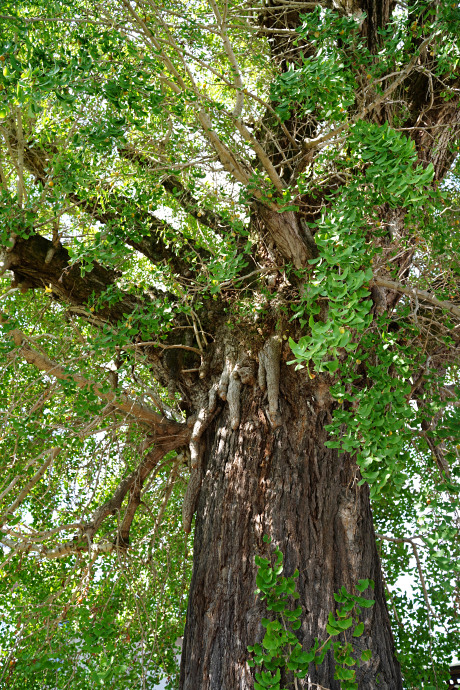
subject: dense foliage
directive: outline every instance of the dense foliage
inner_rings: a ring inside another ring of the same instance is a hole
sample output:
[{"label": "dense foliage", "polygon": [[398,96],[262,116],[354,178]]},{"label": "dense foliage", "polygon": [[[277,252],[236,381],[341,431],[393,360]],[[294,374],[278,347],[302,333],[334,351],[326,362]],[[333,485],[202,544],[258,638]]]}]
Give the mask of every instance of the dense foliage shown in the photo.
[{"label": "dense foliage", "polygon": [[[291,365],[305,368],[310,380],[325,381],[336,404],[328,444],[356,455],[363,482],[368,481],[398,653],[408,687],[442,687],[450,660],[460,650],[459,603],[459,464],[460,185],[460,10],[458,3],[415,1],[390,4],[389,21],[370,30],[371,3],[281,3],[154,0],[91,2],[80,0],[2,1],[0,19],[0,238],[4,258],[1,288],[0,540],[3,550],[0,578],[0,688],[144,688],[163,675],[177,688],[176,639],[182,634],[190,573],[190,538],[180,528],[181,506],[189,475],[185,436],[181,446],[171,445],[146,468],[138,495],[116,492],[152,452],[153,430],[167,423],[180,430],[199,408],[192,395],[219,326],[260,333],[274,320],[281,339],[291,345]],[[303,250],[260,229],[266,213],[299,220],[304,235]],[[121,499],[97,521],[95,515],[117,494]]]}]

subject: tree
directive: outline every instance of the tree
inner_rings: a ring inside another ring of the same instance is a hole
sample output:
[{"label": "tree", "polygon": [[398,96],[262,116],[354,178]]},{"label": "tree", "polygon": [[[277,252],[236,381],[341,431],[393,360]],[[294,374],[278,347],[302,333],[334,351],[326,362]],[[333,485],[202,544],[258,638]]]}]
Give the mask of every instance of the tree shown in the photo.
[{"label": "tree", "polygon": [[[458,648],[458,429],[459,225],[457,152],[460,132],[460,10],[456,2],[361,0],[350,2],[272,0],[247,2],[125,0],[87,3],[82,0],[2,2],[0,145],[2,280],[2,434],[1,541],[4,551],[3,647],[5,687],[147,687],[158,665],[173,673],[172,642],[182,632],[189,549],[177,522],[180,504],[185,535],[193,534],[193,559],[179,683],[181,690],[253,689],[249,646],[262,641],[265,603],[255,597],[256,556],[267,555],[266,534],[284,555],[286,575],[299,571],[297,586],[302,614],[296,636],[305,651],[327,639],[340,591],[354,593],[361,579],[375,581],[363,594],[375,603],[360,613],[364,627],[354,641],[348,687],[330,648],[322,661],[294,680],[292,667],[282,669],[282,687],[402,688],[401,665],[407,687],[441,687],[452,652]],[[403,573],[412,575],[412,598],[400,586]],[[347,630],[336,639],[351,641]]]}]

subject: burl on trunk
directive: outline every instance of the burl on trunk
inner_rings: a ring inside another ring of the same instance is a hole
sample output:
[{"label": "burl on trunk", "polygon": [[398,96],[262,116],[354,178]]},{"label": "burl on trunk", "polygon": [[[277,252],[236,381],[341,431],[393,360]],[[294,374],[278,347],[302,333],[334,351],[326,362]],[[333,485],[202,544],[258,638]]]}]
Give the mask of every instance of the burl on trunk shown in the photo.
[{"label": "burl on trunk", "polygon": [[[379,558],[376,547],[367,486],[358,486],[359,474],[357,466],[349,456],[325,447],[327,436],[325,427],[331,419],[332,402],[327,386],[309,378],[304,371],[296,371],[283,362],[281,366],[277,418],[273,415],[263,381],[241,387],[238,427],[234,423],[231,406],[226,405],[205,432],[206,449],[203,456],[202,482],[197,505],[194,548],[194,563],[182,657],[180,688],[184,690],[248,690],[254,688],[253,671],[247,666],[247,646],[261,640],[264,632],[260,620],[268,613],[255,595],[255,555],[264,553],[263,535],[268,534],[284,553],[286,575],[299,570],[298,588],[303,614],[298,637],[305,650],[312,646],[315,637],[326,639],[327,614],[337,607],[332,594],[344,586],[351,592],[361,577],[375,580],[375,605],[363,613],[365,625],[364,635],[355,641],[357,649],[372,649],[372,659],[356,671],[360,690],[402,688],[399,666],[394,657],[393,639],[384,596]],[[339,683],[334,678],[334,661],[330,652],[320,666],[311,665],[309,676],[296,687],[339,689]],[[285,678],[285,686],[295,688],[292,679]]]}]

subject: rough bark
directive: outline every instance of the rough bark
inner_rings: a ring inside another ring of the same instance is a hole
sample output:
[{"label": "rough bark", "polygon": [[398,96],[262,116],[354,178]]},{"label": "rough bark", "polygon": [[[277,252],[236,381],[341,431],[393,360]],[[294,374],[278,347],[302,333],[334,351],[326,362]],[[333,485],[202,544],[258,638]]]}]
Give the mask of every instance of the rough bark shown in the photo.
[{"label": "rough bark", "polygon": [[[198,501],[194,545],[194,564],[183,647],[180,690],[248,690],[253,687],[252,671],[247,665],[247,645],[261,640],[264,632],[259,621],[268,613],[254,595],[256,572],[253,556],[264,551],[263,534],[269,534],[285,555],[285,574],[290,575],[297,567],[300,572],[298,587],[303,614],[298,636],[305,650],[312,645],[315,637],[326,639],[327,612],[335,610],[334,594],[343,584],[350,592],[361,577],[375,580],[375,605],[364,612],[365,630],[355,647],[372,650],[372,659],[356,672],[360,690],[402,688],[399,666],[394,658],[392,634],[384,597],[379,559],[376,548],[367,486],[358,487],[359,473],[351,457],[325,447],[332,403],[326,382],[310,381],[305,373],[282,364],[281,372],[278,427],[272,426],[266,397],[258,386],[242,388],[239,428],[231,430],[228,405],[206,432],[207,448],[203,462],[203,483]],[[330,653],[320,667],[310,667],[310,680],[332,690],[340,687],[334,679],[334,663]],[[309,687],[306,681],[298,687]]]},{"label": "rough bark", "polygon": [[[68,250],[60,244],[55,246],[52,241],[38,234],[31,234],[28,238],[16,238],[13,249],[5,255],[4,260],[7,266],[14,274],[14,286],[19,286],[23,292],[29,289],[50,287],[55,297],[71,305],[86,306],[91,298],[98,298],[110,286],[115,284],[116,272],[94,262],[92,270],[82,275],[80,263],[71,264]],[[142,304],[135,296],[126,294],[114,305],[97,309],[98,316],[116,323]]]}]

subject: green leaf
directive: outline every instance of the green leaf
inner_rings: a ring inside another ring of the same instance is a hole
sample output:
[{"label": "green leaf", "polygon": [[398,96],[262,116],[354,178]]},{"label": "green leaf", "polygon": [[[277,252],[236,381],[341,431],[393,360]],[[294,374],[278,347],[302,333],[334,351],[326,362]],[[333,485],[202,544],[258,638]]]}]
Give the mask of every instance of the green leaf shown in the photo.
[{"label": "green leaf", "polygon": [[334,626],[340,629],[341,630],[346,630],[350,628],[352,626],[353,622],[352,618],[347,618],[345,619],[338,619],[334,622]]},{"label": "green leaf", "polygon": [[334,625],[333,627],[331,624],[327,623],[326,626],[326,630],[328,634],[334,636],[338,635],[343,631]]},{"label": "green leaf", "polygon": [[361,593],[367,589],[372,581],[368,579],[361,579],[356,586],[356,589]]},{"label": "green leaf", "polygon": [[363,622],[359,622],[354,629],[353,633],[353,637],[359,637],[363,634],[364,628],[364,624]]},{"label": "green leaf", "polygon": [[355,602],[356,600],[356,603],[365,608],[369,608],[373,606],[375,602],[374,600],[370,600],[363,597],[356,597]]}]

